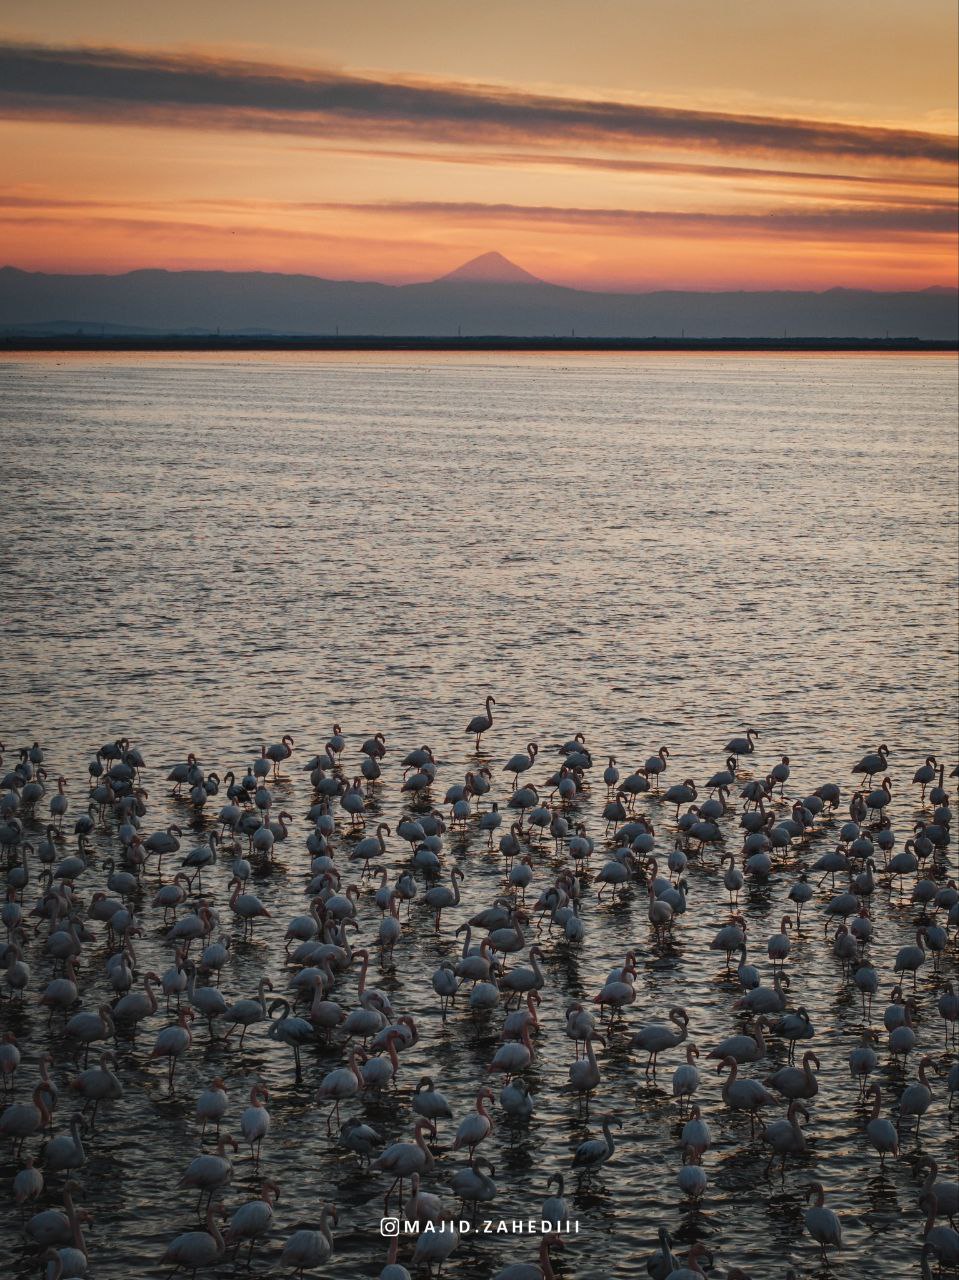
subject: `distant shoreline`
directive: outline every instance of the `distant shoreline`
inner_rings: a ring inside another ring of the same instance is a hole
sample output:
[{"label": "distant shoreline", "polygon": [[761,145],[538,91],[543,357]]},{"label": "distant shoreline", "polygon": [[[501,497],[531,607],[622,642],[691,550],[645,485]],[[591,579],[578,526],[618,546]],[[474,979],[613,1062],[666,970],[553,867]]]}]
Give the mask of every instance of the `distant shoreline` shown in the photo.
[{"label": "distant shoreline", "polygon": [[456,337],[308,336],[179,335],[135,337],[81,334],[70,336],[0,335],[0,352],[62,351],[159,352],[325,351],[438,352],[617,352],[674,351],[693,352],[873,352],[946,353],[959,351],[959,341],[951,339],[732,338],[728,339],[646,338],[505,337],[501,336]]}]

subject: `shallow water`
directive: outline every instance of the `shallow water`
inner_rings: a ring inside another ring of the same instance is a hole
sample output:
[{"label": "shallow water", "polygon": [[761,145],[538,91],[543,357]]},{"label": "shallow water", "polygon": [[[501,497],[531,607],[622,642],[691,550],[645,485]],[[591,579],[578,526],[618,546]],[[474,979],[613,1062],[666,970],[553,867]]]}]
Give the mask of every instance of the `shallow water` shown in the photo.
[{"label": "shallow water", "polygon": [[[350,776],[363,738],[381,728],[390,748],[370,822],[400,818],[401,756],[428,742],[440,763],[438,797],[476,761],[462,728],[490,690],[499,704],[482,750],[497,767],[533,737],[542,745],[534,781],[557,766],[556,746],[581,729],[597,763],[579,814],[602,846],[605,756],[615,753],[624,774],[664,743],[671,748],[667,784],[721,768],[724,741],[750,724],[762,733],[753,773],[790,754],[789,797],[836,779],[848,803],[851,764],[880,740],[888,743],[899,849],[920,809],[911,774],[929,751],[956,763],[956,360],[902,356],[270,356],[43,356],[0,360],[0,431],[4,460],[2,741],[44,743],[51,777],[68,776],[72,818],[83,809],[87,762],[100,744],[126,733],[147,757],[148,831],[191,818],[161,780],[192,749],[206,769],[244,771],[261,744],[292,732],[297,746],[276,799],[296,817],[277,870],[254,887],[273,913],[234,954],[221,979],[227,997],[252,995],[263,972],[286,991],[285,922],[305,909],[309,783],[298,767],[341,721]],[[704,1160],[711,1184],[699,1210],[684,1204],[674,1180],[681,1159],[669,1078],[682,1053],[665,1055],[653,1085],[621,1028],[599,1056],[603,1079],[586,1120],[559,1090],[572,1057],[561,1016],[570,999],[592,995],[629,946],[639,954],[638,998],[626,1018],[631,1031],[680,1003],[690,1012],[690,1039],[705,1051],[736,1028],[736,987],[707,943],[728,913],[714,853],[689,867],[690,905],[666,950],[653,940],[641,887],[615,907],[584,891],[585,942],[579,948],[545,937],[547,978],[531,1083],[537,1112],[525,1129],[499,1123],[482,1150],[495,1164],[499,1196],[487,1218],[538,1213],[549,1172],[568,1169],[572,1149],[608,1110],[624,1118],[615,1158],[581,1195],[566,1187],[581,1230],[557,1263],[563,1277],[634,1277],[663,1223],[681,1243],[706,1239],[719,1272],[738,1264],[757,1277],[818,1273],[818,1251],[802,1230],[805,1185],[815,1177],[842,1218],[846,1249],[831,1262],[837,1276],[917,1275],[922,1221],[911,1163],[879,1169],[845,1063],[863,1020],[811,906],[792,959],[792,1001],[810,1010],[822,1065],[803,1164],[767,1182],[761,1150],[721,1104],[718,1079],[701,1059],[701,1101],[715,1144]],[[120,1055],[125,1100],[101,1110],[82,1180],[93,1277],[153,1274],[167,1241],[193,1224],[193,1195],[173,1185],[199,1147],[192,1100],[214,1073],[227,1077],[233,1131],[253,1080],[271,1085],[273,1126],[260,1167],[282,1185],[273,1234],[254,1254],[254,1272],[276,1275],[282,1240],[332,1198],[341,1211],[330,1277],[376,1276],[387,1251],[376,1230],[386,1179],[371,1179],[329,1141],[312,1093],[339,1053],[307,1050],[304,1087],[294,1087],[290,1054],[254,1028],[242,1056],[208,1044],[204,1026],[168,1100],[163,1070],[147,1059],[163,1010]],[[445,913],[439,935],[424,906],[414,907],[390,974],[375,977],[420,1024],[421,1041],[402,1055],[397,1098],[352,1104],[390,1139],[410,1136],[408,1097],[423,1071],[434,1075],[460,1120],[497,1045],[500,1015],[438,1015],[429,975],[454,946],[453,929],[498,892],[503,866],[474,827],[445,841],[444,864],[466,869],[462,906]],[[25,1098],[42,1048],[52,1048],[61,1095],[56,1130],[65,1131],[74,1050],[46,1027],[34,1001],[52,973],[41,943],[29,942],[33,1002],[0,1015],[27,1045],[17,1093]],[[790,856],[747,900],[751,953],[769,982],[765,950],[797,873],[833,844],[839,820]],[[872,1020],[880,1026],[896,951],[915,934],[906,890],[875,894],[872,960],[883,977]],[[536,1253],[536,1240],[463,1242],[447,1264],[450,1276],[483,1277]],[[944,1077],[923,1124],[922,1146],[955,1172],[956,1118],[947,1119]],[[140,973],[170,965],[150,869],[138,955]],[[931,961],[919,977],[920,1050],[947,1058]],[[0,1252],[17,1276],[36,1273],[12,1208],[0,1228]],[[83,957],[83,1006],[93,1009],[105,995],[103,936]],[[86,900],[106,881],[99,861],[117,850],[111,822],[97,832],[98,860],[77,883]],[[673,842],[675,809],[646,797],[662,865]],[[456,1123],[445,1122],[432,1189],[442,1191],[462,1159],[448,1151]],[[226,1202],[232,1209],[259,1183],[243,1151]],[[203,882],[229,924],[227,859]],[[904,1083],[882,1045],[884,1114]],[[563,862],[546,843],[535,850],[537,890]],[[364,895],[361,937],[375,939],[378,912]],[[343,1003],[356,1002],[355,970],[336,985]],[[769,1060],[745,1074],[775,1071],[785,1051],[773,1040]],[[395,836],[389,841],[391,874],[408,858]],[[725,821],[729,848],[738,849],[738,813]],[[0,1174],[6,1188],[16,1169],[4,1145]],[[498,769],[493,797],[504,805],[510,791]]]}]

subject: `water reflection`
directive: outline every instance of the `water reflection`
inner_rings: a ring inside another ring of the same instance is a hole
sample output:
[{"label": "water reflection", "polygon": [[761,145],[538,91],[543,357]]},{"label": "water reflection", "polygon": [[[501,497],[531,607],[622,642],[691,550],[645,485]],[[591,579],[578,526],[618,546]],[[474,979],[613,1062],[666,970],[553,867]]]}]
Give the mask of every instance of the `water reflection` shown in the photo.
[{"label": "water reflection", "polygon": [[[509,827],[502,762],[538,735],[545,773],[557,766],[556,746],[582,729],[601,766],[615,753],[624,773],[668,742],[670,779],[703,778],[723,764],[722,744],[747,722],[761,729],[761,767],[790,751],[789,796],[836,779],[848,800],[851,761],[882,738],[889,744],[897,850],[920,816],[908,779],[927,750],[955,757],[955,364],[912,360],[571,359],[561,380],[547,358],[320,360],[282,358],[24,361],[0,365],[0,418],[9,490],[4,633],[4,742],[43,740],[80,811],[89,753],[109,735],[127,730],[147,755],[151,831],[174,821],[199,838],[211,822],[168,797],[164,773],[191,748],[207,768],[245,770],[263,742],[293,732],[296,764],[324,742],[334,718],[344,724],[350,777],[363,736],[382,728],[391,747],[367,816],[395,825],[401,815],[399,758],[413,745],[432,744],[444,787],[486,760]],[[614,902],[583,889],[584,943],[568,944],[534,917],[526,937],[545,946],[547,981],[530,1080],[536,1111],[527,1123],[508,1123],[498,1105],[487,1152],[497,1168],[496,1214],[524,1216],[609,1111],[624,1119],[613,1160],[568,1197],[582,1225],[556,1270],[579,1280],[633,1280],[663,1223],[683,1245],[706,1239],[721,1270],[738,1263],[757,1275],[818,1272],[818,1251],[802,1230],[805,1185],[815,1176],[842,1218],[847,1248],[823,1274],[913,1274],[921,1225],[913,1158],[878,1167],[846,1061],[863,1022],[859,993],[845,987],[819,912],[831,885],[817,886],[793,942],[791,1001],[809,1008],[823,1065],[804,1158],[764,1181],[768,1150],[719,1101],[719,1076],[703,1068],[699,1098],[714,1135],[703,1204],[687,1205],[675,1184],[680,1158],[669,1080],[682,1055],[664,1055],[649,1081],[629,1036],[677,1003],[690,1011],[689,1038],[705,1051],[739,1028],[737,967],[707,945],[729,914],[721,869],[709,851],[690,861],[688,907],[666,944],[654,938],[641,885]],[[210,1042],[202,1023],[171,1100],[161,1070],[145,1056],[165,1018],[162,1011],[117,1052],[126,1098],[101,1112],[82,1180],[94,1276],[126,1280],[133,1257],[147,1275],[174,1233],[197,1226],[191,1202],[170,1190],[199,1147],[192,1102],[217,1072],[228,1076],[230,1131],[255,1080],[269,1081],[274,1124],[261,1163],[282,1185],[277,1233],[254,1253],[253,1274],[277,1274],[282,1237],[334,1196],[341,1210],[331,1276],[374,1275],[387,1255],[377,1227],[384,1188],[327,1134],[314,1089],[341,1054],[321,1042],[304,1053],[304,1083],[295,1084],[291,1052],[252,1028],[241,1051]],[[409,1139],[411,1087],[428,1072],[449,1097],[455,1120],[439,1123],[437,1193],[461,1164],[450,1143],[498,1044],[501,1015],[469,1011],[460,997],[444,1023],[429,978],[441,959],[460,952],[454,929],[501,890],[504,861],[476,828],[445,838],[437,883],[465,867],[464,903],[435,930],[430,912],[414,903],[380,987],[420,1022],[421,1040],[402,1055],[398,1087],[355,1108],[388,1141]],[[230,951],[220,985],[231,1000],[252,995],[264,970],[287,992],[284,924],[305,909],[308,780],[296,768],[272,787],[295,820],[273,870],[253,878],[273,917]],[[586,1107],[561,1091],[573,1053],[562,1016],[571,999],[589,1000],[629,949],[636,951],[638,1000],[608,1026],[600,1086]],[[771,982],[764,942],[787,909],[790,882],[836,843],[838,819],[738,899],[748,923],[749,961]],[[897,948],[915,937],[910,877],[875,889],[870,958],[881,978],[872,1021],[880,1026]],[[76,1055],[57,1024],[6,1003],[0,1021],[29,1043],[28,1079],[40,1047],[49,1047],[62,1095]],[[535,1255],[535,1242],[464,1238],[443,1272],[468,1278]],[[135,904],[147,926],[137,948],[139,969],[171,965],[149,879]],[[919,1049],[945,1060],[931,963],[917,980]],[[921,1145],[955,1173],[955,1116],[947,1123],[940,1076]],[[878,1047],[885,1112],[916,1072],[917,1054],[895,1064],[882,1034]],[[95,831],[93,865],[77,886],[88,901],[118,851],[114,822]],[[461,730],[489,689],[497,694],[496,723],[478,758]],[[37,1273],[12,1214],[0,1226],[0,1249],[17,1278]],[[656,827],[661,872],[675,839],[675,809],[651,795],[638,798]],[[530,903],[563,862],[548,835],[534,844]],[[605,853],[600,781],[571,810]],[[101,940],[84,954],[90,1007],[106,994]],[[245,1155],[236,1161],[230,1205],[257,1193],[260,1176]],[[213,867],[202,883],[229,928],[227,867]],[[362,940],[375,938],[379,918],[365,880],[359,906]],[[762,1078],[786,1060],[785,1046],[773,1040],[768,1058],[747,1073]],[[333,996],[355,1005],[357,970],[339,977]],[[411,862],[408,848],[390,839],[390,878]],[[738,811],[722,821],[726,848],[739,848]],[[256,422],[256,447],[237,448],[237,423]],[[50,977],[49,962],[29,943],[36,982]],[[16,1167],[2,1148],[0,1173],[8,1186]],[[90,465],[90,440],[111,466]]]}]

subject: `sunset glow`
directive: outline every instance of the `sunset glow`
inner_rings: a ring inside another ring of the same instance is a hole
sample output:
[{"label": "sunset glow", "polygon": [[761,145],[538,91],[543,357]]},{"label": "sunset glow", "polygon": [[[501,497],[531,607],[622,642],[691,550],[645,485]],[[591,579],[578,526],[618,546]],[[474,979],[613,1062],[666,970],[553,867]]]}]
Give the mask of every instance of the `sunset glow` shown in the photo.
[{"label": "sunset glow", "polygon": [[[956,284],[955,10],[952,5],[869,4],[870,35],[851,64],[827,50],[852,48],[864,6],[775,6],[776,20],[749,3],[708,8],[694,0],[670,6],[648,5],[537,3],[486,6],[483,33],[458,6],[363,4],[364,24],[330,4],[280,4],[281,23],[262,5],[168,6],[170,24],[136,15],[136,37],[122,5],[8,5],[0,46],[0,145],[4,159],[0,200],[5,264],[42,271],[122,271],[143,267],[269,270],[398,283],[431,278],[493,248],[547,280],[585,288],[917,288]],[[583,34],[578,64],[569,45],[577,17]],[[819,14],[819,50],[801,35]],[[752,73],[743,61],[743,42],[751,41]]]}]

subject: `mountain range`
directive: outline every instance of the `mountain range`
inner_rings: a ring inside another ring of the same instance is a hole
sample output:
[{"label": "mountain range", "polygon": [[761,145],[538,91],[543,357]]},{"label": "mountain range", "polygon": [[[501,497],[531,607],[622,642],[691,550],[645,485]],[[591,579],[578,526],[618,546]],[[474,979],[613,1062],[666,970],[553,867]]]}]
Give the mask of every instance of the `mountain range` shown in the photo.
[{"label": "mountain range", "polygon": [[318,335],[444,338],[458,336],[625,338],[905,338],[957,340],[957,290],[936,287],[918,291],[884,292],[839,288],[823,291],[724,291],[591,292],[552,284],[535,277],[497,253],[487,253],[432,282],[399,286],[279,273],[147,269],[118,274],[48,274],[7,267],[0,269],[0,333],[6,336],[131,335]]}]

